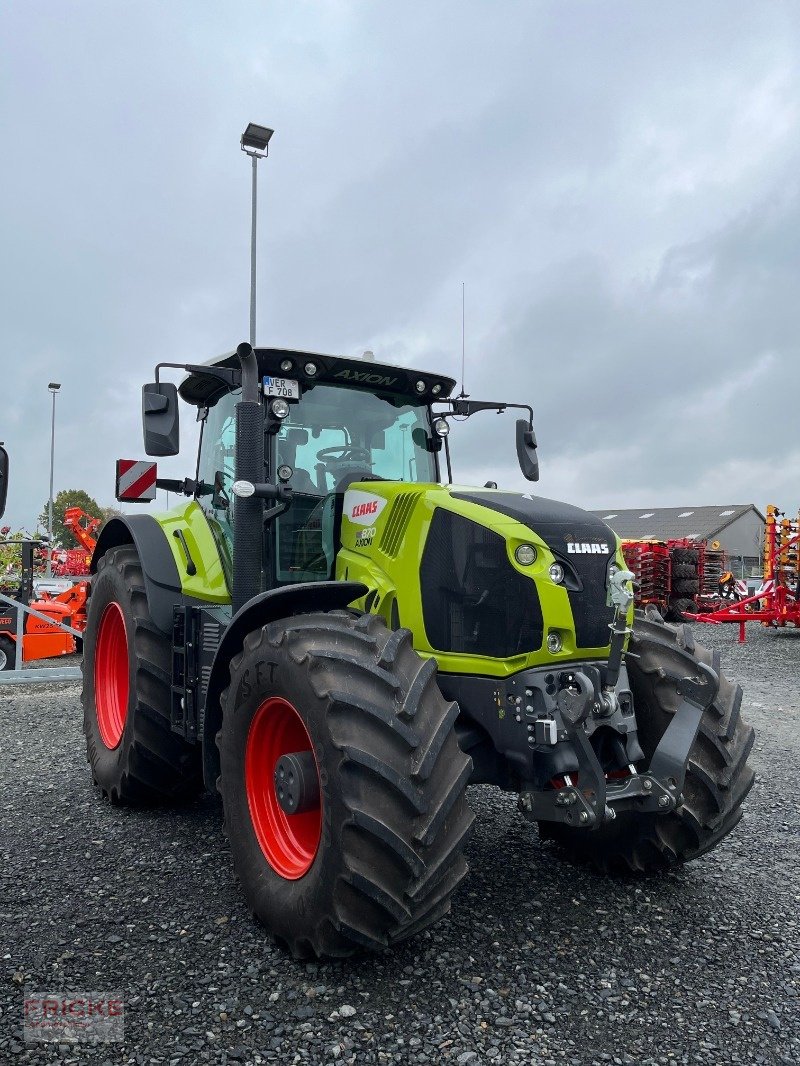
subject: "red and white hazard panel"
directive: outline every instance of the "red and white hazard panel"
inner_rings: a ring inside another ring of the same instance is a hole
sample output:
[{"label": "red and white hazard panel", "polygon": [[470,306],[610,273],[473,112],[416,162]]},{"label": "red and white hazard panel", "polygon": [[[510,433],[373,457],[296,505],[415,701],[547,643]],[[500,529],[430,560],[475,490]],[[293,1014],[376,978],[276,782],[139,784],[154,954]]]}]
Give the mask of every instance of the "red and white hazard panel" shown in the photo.
[{"label": "red and white hazard panel", "polygon": [[116,499],[122,502],[149,502],[155,500],[156,496],[157,463],[153,462],[127,459],[118,459],[116,465]]}]

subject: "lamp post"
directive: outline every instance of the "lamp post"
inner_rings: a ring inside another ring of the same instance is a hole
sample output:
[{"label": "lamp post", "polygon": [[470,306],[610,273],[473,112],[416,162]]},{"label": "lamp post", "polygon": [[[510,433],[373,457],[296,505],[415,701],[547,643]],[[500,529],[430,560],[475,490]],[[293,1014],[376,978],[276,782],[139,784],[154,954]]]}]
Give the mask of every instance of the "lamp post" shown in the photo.
[{"label": "lamp post", "polygon": [[251,280],[250,303],[250,343],[253,348],[256,344],[256,235],[257,213],[257,163],[259,159],[268,156],[268,145],[274,130],[250,122],[241,137],[241,150],[250,156],[252,161],[252,210],[251,233]]},{"label": "lamp post", "polygon": [[60,383],[50,382],[48,388],[52,395],[51,439],[50,460],[50,478],[48,512],[48,538],[49,538],[46,576],[52,577],[53,522],[53,490],[54,468],[54,446],[55,424],[55,407],[56,395],[61,387]]}]

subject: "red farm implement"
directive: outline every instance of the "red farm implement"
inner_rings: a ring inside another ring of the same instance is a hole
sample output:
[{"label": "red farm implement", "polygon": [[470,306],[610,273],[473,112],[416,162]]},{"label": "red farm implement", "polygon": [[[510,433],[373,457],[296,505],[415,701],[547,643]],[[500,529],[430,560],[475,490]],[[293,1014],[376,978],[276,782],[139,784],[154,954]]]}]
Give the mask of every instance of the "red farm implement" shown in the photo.
[{"label": "red farm implement", "polygon": [[663,615],[677,621],[689,615],[714,611],[723,605],[720,589],[726,564],[725,555],[719,543],[685,538],[662,541],[622,541],[622,548],[628,567],[634,573],[636,606],[642,608],[650,604],[654,604]]},{"label": "red farm implement", "polygon": [[655,605],[663,616],[667,613],[670,596],[670,554],[665,542],[629,540],[624,540],[621,545],[627,566],[634,575],[635,601],[637,607],[644,607],[650,604]]},{"label": "red farm implement", "polygon": [[796,519],[788,519],[772,504],[767,509],[764,549],[763,583],[754,595],[726,605],[707,613],[686,613],[694,620],[711,624],[740,623],[739,642],[745,643],[745,626],[747,622],[759,622],[763,625],[778,628],[789,626],[800,627],[800,513]]},{"label": "red farm implement", "polygon": [[52,553],[52,573],[57,577],[89,575],[91,556],[96,544],[96,534],[102,520],[91,516],[78,507],[65,509],[64,524],[82,547],[75,549],[54,549]]}]

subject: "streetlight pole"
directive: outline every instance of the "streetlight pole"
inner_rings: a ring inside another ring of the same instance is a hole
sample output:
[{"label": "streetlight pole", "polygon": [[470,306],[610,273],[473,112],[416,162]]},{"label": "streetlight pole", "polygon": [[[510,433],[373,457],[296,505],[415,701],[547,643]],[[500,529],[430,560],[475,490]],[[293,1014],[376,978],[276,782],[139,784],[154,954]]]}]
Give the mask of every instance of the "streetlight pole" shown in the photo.
[{"label": "streetlight pole", "polygon": [[251,195],[252,207],[251,232],[251,268],[250,291],[250,344],[254,349],[256,345],[256,246],[257,224],[257,167],[258,157],[254,152],[251,156],[252,166],[252,191]]},{"label": "streetlight pole", "polygon": [[47,567],[46,573],[48,578],[52,576],[53,523],[53,493],[54,471],[54,448],[55,426],[55,407],[56,395],[60,388],[60,383],[50,382],[48,388],[52,396],[51,437],[50,462],[50,477],[48,511],[48,536],[49,542],[48,546]]},{"label": "streetlight pole", "polygon": [[257,164],[259,159],[268,156],[268,145],[274,130],[253,123],[249,123],[241,138],[241,149],[251,157],[252,164],[251,223],[250,338],[251,347],[256,346],[256,245],[257,223]]}]

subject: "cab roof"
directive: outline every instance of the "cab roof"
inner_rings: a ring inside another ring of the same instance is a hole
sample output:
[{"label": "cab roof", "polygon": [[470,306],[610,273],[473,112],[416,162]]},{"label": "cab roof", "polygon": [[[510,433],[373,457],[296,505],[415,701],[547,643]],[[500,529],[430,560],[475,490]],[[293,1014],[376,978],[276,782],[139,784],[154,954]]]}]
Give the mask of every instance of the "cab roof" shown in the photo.
[{"label": "cab roof", "polygon": [[[266,375],[295,379],[303,386],[321,382],[406,398],[411,402],[429,402],[447,398],[456,384],[453,379],[443,375],[354,358],[278,348],[257,348],[253,349],[258,361],[260,378]],[[219,380],[196,373],[187,376],[179,387],[180,396],[187,402],[197,406],[212,406],[227,390]],[[239,369],[240,363],[235,351],[210,360],[206,366]],[[306,364],[313,364],[317,373],[306,373]],[[282,368],[287,362],[291,363],[291,369]],[[425,388],[417,387],[420,381]]]}]

